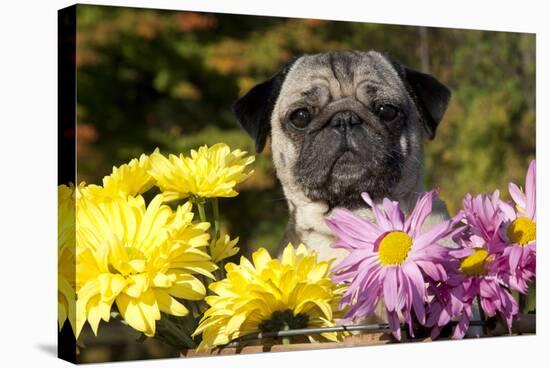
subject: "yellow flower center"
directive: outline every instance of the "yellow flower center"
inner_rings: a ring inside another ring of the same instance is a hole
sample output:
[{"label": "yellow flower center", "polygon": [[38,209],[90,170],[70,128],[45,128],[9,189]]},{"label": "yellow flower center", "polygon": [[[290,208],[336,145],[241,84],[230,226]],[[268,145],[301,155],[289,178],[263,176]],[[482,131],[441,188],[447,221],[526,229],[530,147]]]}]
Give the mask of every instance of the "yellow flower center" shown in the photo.
[{"label": "yellow flower center", "polygon": [[413,242],[411,237],[406,233],[398,231],[387,233],[381,241],[379,246],[378,255],[380,260],[383,265],[400,265],[405,261],[412,247]]},{"label": "yellow flower center", "polygon": [[487,262],[488,251],[484,249],[476,249],[474,253],[462,259],[460,263],[460,269],[465,275],[472,276],[482,276],[487,275],[488,272],[485,266]]},{"label": "yellow flower center", "polygon": [[127,246],[126,249],[128,256],[129,260],[146,260],[146,258],[143,252],[139,249],[134,246]]},{"label": "yellow flower center", "polygon": [[117,258],[112,259],[108,266],[110,272],[114,274],[119,274],[126,277],[130,275],[136,275],[145,272],[147,264],[147,258],[143,252],[139,248],[128,246],[125,248],[128,259],[127,261],[122,261],[121,259]]},{"label": "yellow flower center", "polygon": [[536,240],[536,224],[531,220],[525,217],[517,217],[508,227],[507,232],[507,236],[510,241],[519,245],[524,246],[533,241]]}]

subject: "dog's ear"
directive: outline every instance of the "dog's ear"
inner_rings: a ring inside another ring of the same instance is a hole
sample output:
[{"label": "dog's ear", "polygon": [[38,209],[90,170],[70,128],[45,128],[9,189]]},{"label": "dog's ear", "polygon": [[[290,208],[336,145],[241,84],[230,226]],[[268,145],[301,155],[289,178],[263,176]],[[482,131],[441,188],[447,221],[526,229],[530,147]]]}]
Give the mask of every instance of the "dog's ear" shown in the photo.
[{"label": "dog's ear", "polygon": [[408,91],[418,108],[428,137],[433,140],[438,125],[442,119],[445,112],[446,112],[451,95],[450,89],[431,75],[419,72],[404,66],[395,60],[388,58],[398,73]]},{"label": "dog's ear", "polygon": [[424,127],[430,139],[434,138],[436,130],[446,111],[451,97],[451,92],[449,88],[430,75],[407,68],[405,68],[406,76],[408,82],[416,99],[416,102],[423,117]]},{"label": "dog's ear", "polygon": [[289,70],[298,58],[294,58],[289,61],[270,79],[255,86],[242,97],[237,100],[233,106],[233,111],[244,130],[254,139],[257,152],[262,152],[265,146],[267,138],[270,132],[272,112],[280,92],[281,87]]}]

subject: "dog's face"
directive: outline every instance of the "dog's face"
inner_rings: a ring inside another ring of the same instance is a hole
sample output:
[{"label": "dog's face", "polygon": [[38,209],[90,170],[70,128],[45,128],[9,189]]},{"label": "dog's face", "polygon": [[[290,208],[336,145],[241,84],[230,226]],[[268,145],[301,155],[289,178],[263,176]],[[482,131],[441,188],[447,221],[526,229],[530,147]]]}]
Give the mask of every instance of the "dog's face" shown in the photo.
[{"label": "dog's face", "polygon": [[301,190],[309,200],[326,202],[330,207],[341,206],[353,208],[363,204],[359,193],[366,192],[376,199],[387,197],[395,198],[413,189],[422,174],[422,136],[433,138],[436,128],[444,113],[450,96],[450,91],[433,77],[408,69],[377,52],[355,52],[339,51],[300,57],[290,62],[271,79],[255,87],[235,104],[235,112],[242,126],[255,138],[258,151],[262,150],[269,135],[271,135],[273,156],[278,175],[284,186]]}]

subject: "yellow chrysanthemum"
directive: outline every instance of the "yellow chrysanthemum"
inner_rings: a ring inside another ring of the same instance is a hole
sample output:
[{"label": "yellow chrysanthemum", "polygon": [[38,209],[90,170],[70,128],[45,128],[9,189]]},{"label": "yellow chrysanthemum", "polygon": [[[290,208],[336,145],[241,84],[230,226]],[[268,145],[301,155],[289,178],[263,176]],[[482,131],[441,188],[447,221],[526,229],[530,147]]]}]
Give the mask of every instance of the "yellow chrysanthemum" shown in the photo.
[{"label": "yellow chrysanthemum", "polygon": [[158,194],[147,207],[142,197],[115,198],[104,202],[85,199],[79,201],[77,211],[77,336],[87,320],[96,335],[100,320],[108,321],[113,302],[117,306],[122,318],[132,327],[148,336],[155,335],[156,321],[161,318],[160,312],[178,316],[186,316],[189,310],[175,298],[200,301],[206,294],[205,286],[191,274],[197,273],[213,278],[211,272],[217,268],[203,249],[208,245],[209,236],[207,232],[210,223],[192,223],[193,215],[191,202],[179,206],[175,212],[168,206],[162,205],[163,197]]},{"label": "yellow chrysanthemum", "polygon": [[75,292],[75,213],[76,199],[82,186],[76,189],[73,184],[65,185],[58,185],[58,322],[60,331],[68,319],[74,334],[76,325],[75,320],[76,313],[75,310],[76,297]]},{"label": "yellow chrysanthemum", "polygon": [[251,175],[253,171],[245,172],[246,167],[255,161],[253,156],[246,156],[247,152],[238,149],[233,151],[225,144],[219,143],[211,147],[203,146],[196,151],[191,149],[191,157],[186,157],[181,153],[179,157],[171,154],[168,158],[156,151],[150,156],[151,164],[150,174],[155,178],[157,185],[163,193],[167,201],[185,198],[192,196],[204,198],[221,197],[235,197],[238,193],[233,188]]},{"label": "yellow chrysanthemum", "polygon": [[68,185],[58,185],[58,247],[60,250],[68,247],[74,251],[75,243],[75,224],[76,202],[82,198],[84,190],[86,192],[86,187],[84,183],[81,183],[77,188],[71,183]]},{"label": "yellow chrysanthemum", "polygon": [[238,243],[239,239],[238,237],[234,239],[230,239],[229,235],[226,234],[217,239],[216,242],[210,243],[210,253],[212,260],[216,263],[233,256],[239,252],[240,248],[236,247],[237,242]]},{"label": "yellow chrysanthemum", "polygon": [[[94,185],[90,185],[86,187],[86,196],[97,198],[111,198],[121,196],[135,196],[143,193],[150,189],[155,183],[154,178],[149,174],[150,166],[150,160],[149,156],[142,154],[139,159],[132,159],[129,163],[121,165],[120,167],[114,167],[111,175],[104,177],[102,186]],[[158,153],[157,149],[154,153]]]},{"label": "yellow chrysanthemum", "polygon": [[[205,313],[193,335],[202,334],[202,341],[198,349],[206,349],[225,344],[236,338],[252,333],[290,329],[334,326],[334,320],[338,302],[343,292],[343,288],[332,283],[329,270],[330,262],[318,261],[315,251],[309,252],[302,243],[296,250],[290,243],[284,250],[281,260],[271,258],[268,252],[263,247],[253,254],[253,264],[242,256],[239,265],[231,263],[226,265],[227,279],[211,284],[210,288],[216,295],[205,297],[206,301],[210,307]],[[332,341],[338,340],[342,334],[324,332],[323,337]]]}]

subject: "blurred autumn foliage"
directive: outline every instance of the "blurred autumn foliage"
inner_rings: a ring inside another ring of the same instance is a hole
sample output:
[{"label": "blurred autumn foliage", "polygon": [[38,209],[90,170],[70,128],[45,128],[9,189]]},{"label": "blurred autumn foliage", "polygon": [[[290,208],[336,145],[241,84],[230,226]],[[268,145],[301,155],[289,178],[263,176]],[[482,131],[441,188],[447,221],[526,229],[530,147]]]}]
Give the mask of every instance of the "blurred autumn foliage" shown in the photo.
[{"label": "blurred autumn foliage", "polygon": [[[253,152],[253,141],[240,129],[229,108],[233,102],[255,84],[271,76],[289,58],[295,55],[339,49],[375,49],[389,53],[411,67],[431,73],[453,89],[452,103],[435,139],[426,143],[426,187],[438,186],[451,211],[456,210],[464,193],[490,191],[499,188],[503,193],[509,181],[522,182],[528,161],[535,155],[535,35],[526,34],[300,19],[79,5],[77,9],[78,178],[95,184],[114,166],[159,147],[164,152],[188,152],[191,148],[220,141]],[[274,247],[281,238],[287,218],[284,199],[276,181],[268,151],[259,156],[255,165],[256,173],[241,189],[239,199],[221,201],[226,223],[231,234],[240,236],[242,248]]]}]

